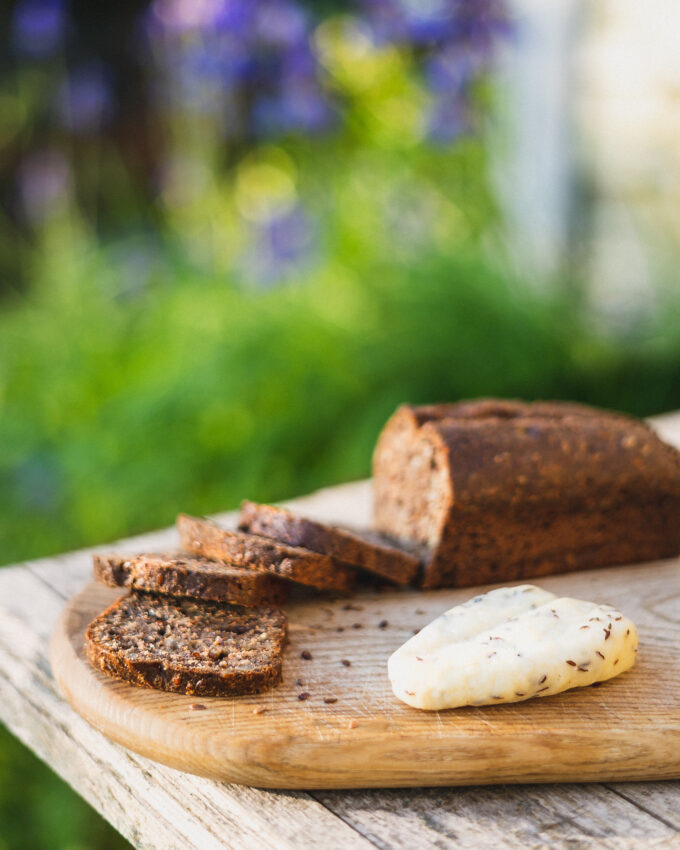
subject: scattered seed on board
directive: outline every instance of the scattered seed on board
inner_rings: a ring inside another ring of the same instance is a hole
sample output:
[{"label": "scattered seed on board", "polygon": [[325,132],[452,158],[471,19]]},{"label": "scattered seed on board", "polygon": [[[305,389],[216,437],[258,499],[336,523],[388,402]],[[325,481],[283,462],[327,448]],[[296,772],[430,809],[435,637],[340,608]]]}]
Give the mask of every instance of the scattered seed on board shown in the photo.
[{"label": "scattered seed on board", "polygon": [[304,681],[298,678],[296,681],[296,686],[300,687],[304,686]]},{"label": "scattered seed on board", "polygon": [[305,660],[310,660],[312,659],[312,655],[310,651],[308,650],[303,650],[301,653],[301,658]]},{"label": "scattered seed on board", "polygon": [[342,666],[349,667],[351,666],[351,661],[347,659],[341,659]]},{"label": "scattered seed on board", "polygon": [[352,626],[353,629],[358,629],[362,628],[362,624],[360,623],[356,623],[352,624]]},{"label": "scattered seed on board", "polygon": [[194,703],[189,706],[190,710],[195,711],[206,710],[206,706],[203,704],[198,703]]},{"label": "scattered seed on board", "polygon": [[302,693],[298,694],[297,699],[300,701],[304,701],[310,698],[310,693],[306,692]]},{"label": "scattered seed on board", "polygon": [[387,620],[383,620],[378,624],[378,628],[383,629],[387,628],[389,624]]},{"label": "scattered seed on board", "polygon": [[252,712],[254,715],[258,715],[263,713],[267,711],[267,707],[262,705],[258,705],[253,708]]},{"label": "scattered seed on board", "polygon": [[325,697],[324,699],[324,703],[328,704],[332,704],[337,702],[338,701],[336,697]]},{"label": "scattered seed on board", "polygon": [[605,658],[604,654],[599,651],[596,651],[596,654],[601,658],[604,660]]}]

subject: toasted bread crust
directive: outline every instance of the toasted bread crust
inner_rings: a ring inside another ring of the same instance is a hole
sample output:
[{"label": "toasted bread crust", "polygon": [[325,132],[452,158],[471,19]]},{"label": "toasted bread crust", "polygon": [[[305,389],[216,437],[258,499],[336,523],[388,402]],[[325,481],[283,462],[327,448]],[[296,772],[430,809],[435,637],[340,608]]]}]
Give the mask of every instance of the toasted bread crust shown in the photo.
[{"label": "toasted bread crust", "polygon": [[181,513],[176,520],[183,549],[195,555],[220,560],[241,568],[272,573],[288,580],[323,590],[349,591],[353,587],[356,573],[352,568],[327,555],[323,555],[303,548],[282,544],[265,537],[238,531],[227,530],[209,520],[195,518]]},{"label": "toasted bread crust", "polygon": [[185,596],[208,601],[223,602],[251,607],[261,605],[281,605],[289,595],[290,584],[272,575],[228,566],[222,562],[176,553],[172,554],[140,554],[136,555],[96,554],[93,558],[95,580],[110,586],[124,587],[173,596]]},{"label": "toasted bread crust", "polygon": [[423,581],[425,587],[462,586],[529,578],[548,574],[670,557],[680,554],[680,452],[660,440],[644,423],[624,415],[561,402],[527,403],[490,399],[424,407],[403,406],[390,418],[379,439],[374,456],[375,529],[401,538],[407,544],[420,544],[429,550]]},{"label": "toasted bread crust", "polygon": [[267,537],[289,545],[301,546],[316,552],[332,556],[354,567],[360,568],[399,584],[406,585],[415,579],[420,563],[416,557],[390,544],[387,540],[376,542],[364,539],[346,530],[295,515],[286,509],[245,500],[241,506],[239,517],[239,528],[250,533]]}]

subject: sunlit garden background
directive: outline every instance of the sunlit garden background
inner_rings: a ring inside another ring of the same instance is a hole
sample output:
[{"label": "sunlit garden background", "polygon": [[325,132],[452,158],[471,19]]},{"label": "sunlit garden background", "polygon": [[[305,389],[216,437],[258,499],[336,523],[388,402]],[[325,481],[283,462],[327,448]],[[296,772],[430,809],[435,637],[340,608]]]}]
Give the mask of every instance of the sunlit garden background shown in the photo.
[{"label": "sunlit garden background", "polygon": [[[670,45],[653,60],[654,72],[633,77],[625,40],[638,25],[632,3],[563,4],[550,22],[528,3],[493,0],[309,0],[132,0],[103,7],[63,0],[22,0],[0,10],[0,564],[111,540],[172,522],[177,511],[208,513],[235,507],[243,497],[272,501],[369,474],[371,449],[381,425],[399,402],[447,400],[480,395],[572,398],[646,415],[680,407],[680,290],[677,285],[678,157],[664,91],[678,91],[680,70]],[[109,848],[126,843],[5,731],[0,738],[0,848]],[[628,69],[621,92],[611,66]]]}]

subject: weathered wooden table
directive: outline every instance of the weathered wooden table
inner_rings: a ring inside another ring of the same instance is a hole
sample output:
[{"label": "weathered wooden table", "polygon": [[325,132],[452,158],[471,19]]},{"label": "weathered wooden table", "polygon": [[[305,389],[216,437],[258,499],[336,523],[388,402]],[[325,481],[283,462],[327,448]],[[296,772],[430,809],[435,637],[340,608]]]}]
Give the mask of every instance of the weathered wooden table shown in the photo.
[{"label": "weathered wooden table", "polygon": [[[48,640],[65,601],[89,579],[92,549],[0,570],[0,718],[14,734],[41,757],[137,847],[209,850],[213,848],[291,848],[358,848],[536,848],[559,847],[649,848],[680,847],[680,782],[616,783],[581,785],[536,785],[433,789],[353,791],[275,792],[213,782],[166,768],[110,742],[78,716],[63,699],[54,682],[48,660]],[[315,493],[294,503],[299,509],[323,518],[356,516],[358,525],[367,513],[369,492],[365,483],[360,482]],[[119,547],[130,551],[167,546],[169,530],[125,541]],[[654,424],[668,441],[680,446],[680,413],[657,418]]]}]

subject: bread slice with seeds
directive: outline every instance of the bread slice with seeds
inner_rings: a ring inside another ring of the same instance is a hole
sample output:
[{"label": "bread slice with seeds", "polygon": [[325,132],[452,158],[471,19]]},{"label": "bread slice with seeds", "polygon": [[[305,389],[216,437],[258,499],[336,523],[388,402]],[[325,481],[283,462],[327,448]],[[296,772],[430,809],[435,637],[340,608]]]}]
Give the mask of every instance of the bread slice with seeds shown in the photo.
[{"label": "bread slice with seeds", "polygon": [[208,601],[224,602],[246,606],[269,605],[281,605],[289,595],[290,584],[272,575],[233,567],[218,561],[176,553],[172,554],[142,554],[134,555],[112,554],[95,554],[93,558],[95,580],[112,587],[125,587],[174,596],[185,596]]},{"label": "bread slice with seeds", "polygon": [[242,568],[273,573],[294,582],[324,590],[348,591],[354,586],[355,570],[330,556],[317,553],[301,547],[292,546],[277,542],[263,536],[225,529],[211,520],[195,518],[181,513],[177,519],[182,549],[195,555],[220,560]]},{"label": "bread slice with seeds", "polygon": [[376,534],[371,538],[365,539],[349,531],[302,517],[282,508],[245,500],[241,506],[238,525],[241,530],[267,537],[289,545],[301,546],[316,552],[332,556],[344,562],[399,584],[408,584],[418,575],[419,561],[416,557],[396,547],[387,539]]},{"label": "bread slice with seeds", "polygon": [[134,591],[113,604],[90,624],[85,635],[85,652],[94,667],[114,678],[139,686],[189,695],[206,696],[232,696],[260,692],[280,682],[283,650],[287,635],[287,618],[283,612],[274,608],[245,608],[183,598],[175,599]]}]

